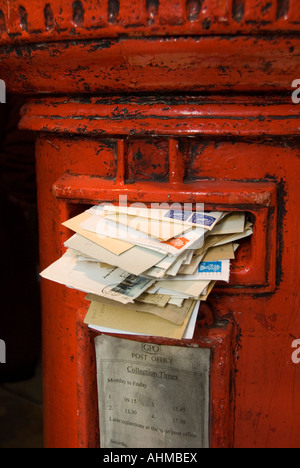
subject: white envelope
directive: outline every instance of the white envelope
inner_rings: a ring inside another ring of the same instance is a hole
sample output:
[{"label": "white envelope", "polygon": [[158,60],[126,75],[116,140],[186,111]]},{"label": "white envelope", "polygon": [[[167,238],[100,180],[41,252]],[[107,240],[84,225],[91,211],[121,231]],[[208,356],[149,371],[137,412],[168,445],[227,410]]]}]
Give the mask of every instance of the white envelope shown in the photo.
[{"label": "white envelope", "polygon": [[179,280],[175,279],[176,280],[162,280],[158,281],[154,286],[158,288],[157,292],[163,294],[162,290],[171,292],[171,291],[191,297],[198,298],[205,289],[209,284],[211,280],[183,281]]},{"label": "white envelope", "polygon": [[193,228],[192,227],[181,224],[170,223],[166,222],[162,222],[155,219],[149,218],[138,217],[120,213],[114,214],[107,214],[105,218],[120,224],[130,227],[130,228],[147,234],[152,237],[158,238],[158,239],[166,241],[183,233]]},{"label": "white envelope", "polygon": [[[188,294],[184,295],[183,293],[178,292],[178,293],[174,290],[166,289],[158,287],[157,290],[157,294],[171,294],[173,298],[180,299],[187,299],[192,297],[195,297],[193,296],[187,295]],[[196,297],[199,298],[197,297],[199,296],[195,296],[196,299]]]},{"label": "white envelope", "polygon": [[101,268],[98,263],[79,261],[68,250],[62,257],[40,273],[41,277],[78,290],[86,293],[90,293],[102,296],[125,304],[134,302],[134,300],[153,284],[153,281],[142,277],[138,277],[129,274],[119,268]]},{"label": "white envelope", "polygon": [[[119,224],[105,218],[101,215],[102,211],[100,209],[98,217],[94,215],[85,222],[81,224],[81,228],[110,237],[121,239],[129,242],[133,244],[141,246],[158,251],[162,253],[169,254],[175,256],[179,255],[188,249],[197,249],[202,246],[205,233],[205,229],[201,228],[196,228],[185,233],[178,237],[165,242],[162,242],[155,238],[151,238],[148,234],[136,231],[127,226]],[[89,213],[95,213],[95,209],[88,210]]]},{"label": "white envelope", "polygon": [[166,272],[166,274],[172,276],[176,276],[179,270],[183,263],[185,256],[184,258],[184,253],[183,255],[178,256],[176,261]]},{"label": "white envelope", "polygon": [[214,212],[194,211],[175,209],[160,209],[150,208],[152,209],[144,208],[122,206],[104,205],[103,210],[107,213],[124,213],[130,215],[149,218],[176,223],[185,224],[188,226],[200,227],[211,230],[221,218],[223,216],[223,212]]},{"label": "white envelope", "polygon": [[133,245],[120,239],[116,239],[103,236],[101,232],[96,233],[96,232],[89,231],[82,229],[81,224],[85,221],[89,220],[93,216],[86,211],[85,212],[66,221],[62,225],[75,232],[85,237],[101,246],[101,247],[105,248],[113,253],[118,255],[128,250],[133,247]]},{"label": "white envelope", "polygon": [[80,252],[85,255],[104,263],[121,268],[123,270],[136,275],[140,275],[150,268],[151,268],[164,258],[163,254],[141,247],[135,246],[131,249],[119,255],[116,255],[78,234],[76,234],[64,243],[65,246]]}]

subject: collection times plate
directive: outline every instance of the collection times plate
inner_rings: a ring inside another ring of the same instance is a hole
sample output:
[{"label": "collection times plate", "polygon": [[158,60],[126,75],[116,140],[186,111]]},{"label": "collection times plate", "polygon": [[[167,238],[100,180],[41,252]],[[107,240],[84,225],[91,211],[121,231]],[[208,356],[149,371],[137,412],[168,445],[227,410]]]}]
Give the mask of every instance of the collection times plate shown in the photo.
[{"label": "collection times plate", "polygon": [[134,341],[100,334],[95,340],[96,354],[101,448],[209,448],[209,412],[210,350],[203,348],[193,348],[161,345]]}]

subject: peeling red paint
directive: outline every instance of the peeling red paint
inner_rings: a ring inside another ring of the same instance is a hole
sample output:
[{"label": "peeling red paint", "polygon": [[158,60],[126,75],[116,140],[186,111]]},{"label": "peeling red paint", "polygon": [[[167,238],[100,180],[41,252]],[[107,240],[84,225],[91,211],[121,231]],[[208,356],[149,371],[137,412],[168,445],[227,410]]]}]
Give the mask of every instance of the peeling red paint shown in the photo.
[{"label": "peeling red paint", "polygon": [[[243,242],[232,268],[230,285],[220,284],[200,310],[196,332],[193,341],[176,342],[177,346],[209,347],[212,351],[211,386],[211,447],[298,447],[300,407],[297,397],[300,391],[299,373],[291,361],[291,337],[300,337],[299,231],[299,108],[291,102],[291,82],[300,76],[299,59],[300,49],[298,0],[180,0],[173,2],[150,0],[103,0],[55,1],[43,4],[39,1],[0,0],[0,41],[1,75],[10,91],[34,95],[23,109],[20,127],[37,133],[36,149],[41,251],[41,269],[58,259],[64,250],[64,242],[72,233],[61,226],[62,222],[100,201],[118,201],[119,195],[127,195],[129,202],[205,202],[207,209],[247,211],[254,224],[254,235]],[[99,447],[97,394],[93,335],[82,322],[88,306],[84,294],[50,282],[42,281],[45,446],[50,447]],[[138,338],[156,342],[157,338]]]},{"label": "peeling red paint", "polygon": [[248,34],[259,34],[266,31],[273,32],[284,31],[297,32],[299,28],[300,17],[297,0],[246,0],[210,0],[209,2],[201,0],[180,0],[176,2],[171,2],[152,0],[128,0],[124,3],[117,0],[105,0],[100,3],[95,0],[85,0],[71,2],[67,0],[49,1],[46,5],[37,0],[26,1],[27,28],[22,27],[22,23],[19,19],[19,0],[0,0],[0,9],[5,19],[6,26],[1,32],[0,43],[8,43],[12,37],[24,42],[42,42],[54,40],[90,39],[100,37],[137,36],[164,36],[236,34],[240,32]]}]

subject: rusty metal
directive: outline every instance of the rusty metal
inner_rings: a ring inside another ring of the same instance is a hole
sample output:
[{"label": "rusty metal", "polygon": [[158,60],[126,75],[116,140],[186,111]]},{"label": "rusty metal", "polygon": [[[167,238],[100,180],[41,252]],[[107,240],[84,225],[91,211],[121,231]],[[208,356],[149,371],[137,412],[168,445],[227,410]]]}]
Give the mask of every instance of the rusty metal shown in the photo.
[{"label": "rusty metal", "polygon": [[6,79],[10,90],[16,92],[66,94],[70,92],[82,94],[144,92],[207,92],[287,92],[299,69],[298,60],[300,49],[300,41],[298,36],[283,36],[279,39],[272,35],[261,36],[258,41],[255,36],[239,35],[215,36],[164,37],[100,39],[96,41],[75,40],[62,42],[23,43],[13,42],[13,47],[1,47],[2,79]]},{"label": "rusty metal", "polygon": [[0,0],[0,52],[3,78],[7,81],[11,90],[16,92],[73,93],[178,91],[193,92],[241,91],[246,92],[257,90],[283,92],[290,86],[299,69],[299,32],[300,16],[297,0],[179,0],[172,2],[165,0],[106,0],[101,2],[94,0],[68,0],[54,1],[41,5],[39,0],[21,2],[17,0]]},{"label": "rusty metal", "polygon": [[172,2],[165,0],[129,0],[125,2],[117,0],[105,0],[100,2],[93,0],[77,0],[73,1],[63,0],[57,2],[53,0],[43,4],[38,0],[25,1],[11,0],[0,0],[0,21],[1,43],[7,43],[13,39],[19,42],[27,42],[29,38],[34,43],[57,40],[93,39],[107,37],[111,38],[122,35],[135,37],[142,36],[170,36],[234,34],[260,34],[264,32],[295,32],[299,31],[300,15],[298,5],[298,0],[195,0],[179,0]]},{"label": "rusty metal", "polygon": [[[93,203],[118,200],[119,195],[127,195],[128,201],[157,202],[204,202],[209,209],[246,210],[255,224],[253,237],[243,242],[232,272],[230,287],[220,284],[211,296],[208,305],[200,308],[197,330],[191,342],[175,342],[180,346],[203,346],[212,348],[211,403],[211,447],[298,447],[300,438],[299,369],[291,359],[293,339],[300,338],[299,297],[299,188],[299,107],[291,102],[291,82],[300,76],[299,57],[300,49],[298,0],[180,0],[172,3],[165,0],[127,1],[53,1],[41,6],[39,1],[0,0],[0,35],[1,79],[6,79],[9,91],[28,94],[29,100],[22,112],[21,128],[36,132],[36,151],[42,270],[64,252],[63,243],[72,234],[60,224]],[[46,447],[97,447],[99,443],[97,397],[93,335],[82,322],[88,306],[83,293],[42,280],[44,379],[45,443]]]}]

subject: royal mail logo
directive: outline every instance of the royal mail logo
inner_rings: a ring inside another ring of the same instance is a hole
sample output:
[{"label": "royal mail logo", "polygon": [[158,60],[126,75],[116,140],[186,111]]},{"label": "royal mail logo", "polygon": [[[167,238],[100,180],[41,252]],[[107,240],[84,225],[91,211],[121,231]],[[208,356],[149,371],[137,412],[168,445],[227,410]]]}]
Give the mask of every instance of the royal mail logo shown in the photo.
[{"label": "royal mail logo", "polygon": [[4,81],[0,79],[0,103],[6,103],[6,86]]},{"label": "royal mail logo", "polygon": [[292,88],[296,88],[294,92],[292,94],[292,100],[294,104],[299,104],[300,102],[300,79],[295,79],[292,84]]},{"label": "royal mail logo", "polygon": [[4,340],[0,340],[0,364],[5,364],[6,362],[6,344]]}]

